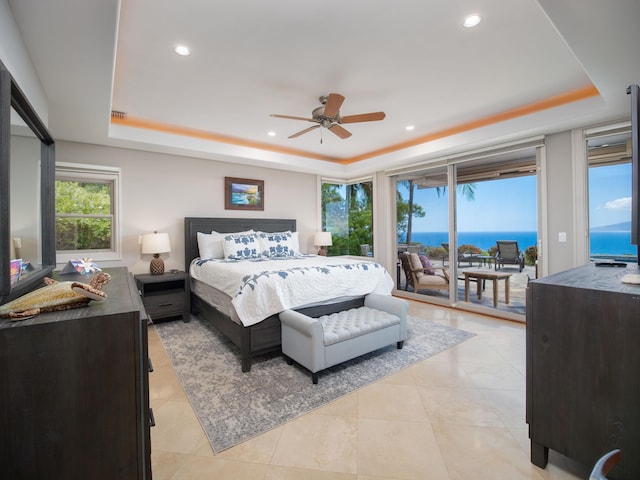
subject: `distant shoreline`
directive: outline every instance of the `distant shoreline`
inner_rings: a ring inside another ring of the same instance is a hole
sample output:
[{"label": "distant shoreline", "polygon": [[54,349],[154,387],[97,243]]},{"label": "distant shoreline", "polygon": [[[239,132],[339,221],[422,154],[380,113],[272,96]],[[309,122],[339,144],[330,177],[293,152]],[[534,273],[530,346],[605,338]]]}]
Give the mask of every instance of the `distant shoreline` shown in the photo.
[{"label": "distant shoreline", "polygon": [[[528,247],[537,245],[537,231],[493,231],[491,232],[458,232],[458,245],[473,245],[485,251],[496,245],[496,240],[516,240],[520,249],[524,251]],[[590,255],[636,255],[637,248],[630,243],[630,230],[623,231],[591,229],[590,234]],[[448,243],[448,232],[412,232],[412,242],[434,247],[441,247],[441,243]]]}]

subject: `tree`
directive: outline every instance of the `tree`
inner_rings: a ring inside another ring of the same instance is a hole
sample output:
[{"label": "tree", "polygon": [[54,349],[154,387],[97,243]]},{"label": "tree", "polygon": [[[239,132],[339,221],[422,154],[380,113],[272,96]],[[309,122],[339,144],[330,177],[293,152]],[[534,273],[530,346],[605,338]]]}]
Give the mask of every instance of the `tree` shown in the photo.
[{"label": "tree", "polygon": [[373,187],[372,182],[363,182],[350,185],[325,183],[322,184],[322,212],[323,230],[331,232],[333,245],[329,249],[329,255],[361,255],[360,245],[365,244],[373,245],[372,223],[373,219]]},{"label": "tree", "polygon": [[111,192],[109,184],[99,183],[91,183],[61,180],[56,180],[55,194],[56,202],[56,249],[61,250],[76,250],[107,249],[111,247],[111,236],[112,232],[111,217]]},{"label": "tree", "polygon": [[[405,236],[405,243],[410,244],[412,231],[412,221],[414,217],[419,218],[423,218],[426,214],[422,206],[414,204],[414,189],[416,185],[413,180],[398,181],[398,185],[408,189],[409,200],[406,203],[398,190],[396,203],[397,213],[397,232],[398,238]],[[458,184],[458,189],[467,200],[471,201],[475,200],[475,183]],[[438,197],[443,196],[446,192],[446,186],[436,187]]]}]

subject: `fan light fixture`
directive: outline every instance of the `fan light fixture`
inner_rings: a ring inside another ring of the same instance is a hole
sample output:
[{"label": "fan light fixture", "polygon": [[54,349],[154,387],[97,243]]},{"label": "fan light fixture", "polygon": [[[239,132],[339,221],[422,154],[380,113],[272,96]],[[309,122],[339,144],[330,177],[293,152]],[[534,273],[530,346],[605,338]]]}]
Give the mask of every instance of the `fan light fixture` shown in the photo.
[{"label": "fan light fixture", "polygon": [[473,14],[468,16],[464,19],[463,26],[467,28],[471,28],[476,26],[480,23],[482,19],[479,15],[475,14]]},{"label": "fan light fixture", "polygon": [[177,45],[174,50],[177,54],[182,56],[186,56],[190,55],[190,51],[189,48],[183,45]]}]

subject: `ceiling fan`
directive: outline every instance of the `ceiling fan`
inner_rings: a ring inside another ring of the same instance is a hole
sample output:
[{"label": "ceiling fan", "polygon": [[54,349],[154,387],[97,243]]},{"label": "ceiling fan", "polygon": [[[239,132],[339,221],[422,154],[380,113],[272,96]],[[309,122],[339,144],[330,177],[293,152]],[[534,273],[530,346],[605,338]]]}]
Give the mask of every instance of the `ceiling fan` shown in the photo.
[{"label": "ceiling fan", "polygon": [[336,93],[331,93],[327,96],[320,96],[319,100],[322,106],[315,108],[312,112],[312,118],[308,118],[285,115],[273,114],[269,116],[281,118],[307,121],[317,123],[317,125],[312,126],[291,135],[287,138],[295,138],[318,128],[323,127],[327,129],[342,139],[349,138],[352,134],[340,125],[342,124],[382,120],[386,117],[384,112],[376,112],[361,114],[344,116],[340,116],[340,108],[346,97]]}]

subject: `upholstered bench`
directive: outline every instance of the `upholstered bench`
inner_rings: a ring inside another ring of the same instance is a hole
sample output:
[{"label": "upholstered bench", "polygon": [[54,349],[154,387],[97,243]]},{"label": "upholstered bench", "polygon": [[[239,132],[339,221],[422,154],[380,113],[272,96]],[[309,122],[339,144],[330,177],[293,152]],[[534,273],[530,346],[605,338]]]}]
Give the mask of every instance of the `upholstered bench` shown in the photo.
[{"label": "upholstered bench", "polygon": [[314,318],[292,310],[287,310],[280,313],[282,342],[282,351],[289,364],[296,362],[311,371],[313,384],[318,383],[318,372],[335,365],[392,344],[396,342],[398,350],[402,348],[407,336],[407,317],[408,303],[404,300],[390,296],[377,294],[370,294],[365,297],[364,306]]}]

